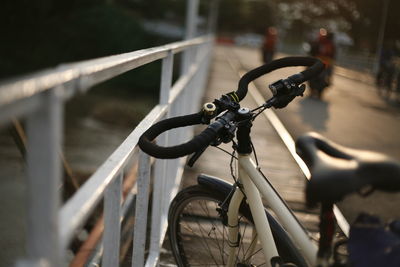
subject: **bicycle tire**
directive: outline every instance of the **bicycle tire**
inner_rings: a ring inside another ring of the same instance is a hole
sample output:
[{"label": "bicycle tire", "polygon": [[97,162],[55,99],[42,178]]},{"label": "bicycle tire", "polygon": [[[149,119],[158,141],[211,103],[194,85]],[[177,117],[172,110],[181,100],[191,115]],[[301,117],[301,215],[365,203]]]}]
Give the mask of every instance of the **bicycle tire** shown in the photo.
[{"label": "bicycle tire", "polygon": [[[168,233],[172,252],[178,266],[225,266],[227,255],[228,244],[226,238],[227,226],[223,224],[221,216],[217,213],[218,204],[224,201],[228,196],[224,190],[212,190],[202,185],[196,185],[187,188],[179,192],[172,202],[169,211],[169,229]],[[241,236],[235,266],[258,266],[265,263],[260,244],[256,241],[255,255],[251,255],[251,261],[249,262],[248,248],[254,241],[251,237],[250,231],[255,231],[249,207],[243,200],[239,212],[240,217],[239,230]],[[293,243],[287,233],[273,217],[266,210],[266,212],[279,253],[283,261],[293,263],[297,266],[308,266],[305,261],[300,252]]]}]

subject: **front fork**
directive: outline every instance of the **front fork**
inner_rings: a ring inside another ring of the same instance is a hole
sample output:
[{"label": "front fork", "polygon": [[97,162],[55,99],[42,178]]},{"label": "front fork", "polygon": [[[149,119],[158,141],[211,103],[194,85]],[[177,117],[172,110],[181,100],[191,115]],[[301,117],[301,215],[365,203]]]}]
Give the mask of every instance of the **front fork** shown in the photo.
[{"label": "front fork", "polygon": [[230,267],[234,266],[236,260],[236,256],[238,252],[237,250],[239,246],[240,241],[239,230],[239,208],[244,196],[240,189],[238,187],[234,193],[229,203],[227,224],[228,228],[228,240],[229,248],[227,266]]},{"label": "front fork", "polygon": [[[260,242],[262,247],[265,258],[266,266],[272,266],[271,260],[279,257],[272,234],[270,226],[266,215],[265,214],[264,208],[261,197],[254,183],[250,179],[242,168],[239,167],[239,186],[243,186],[243,188],[237,188],[235,191],[229,204],[228,213],[228,231],[229,253],[227,264],[227,266],[233,267],[237,259],[237,256],[240,239],[239,230],[238,214],[240,205],[244,197],[242,190],[246,193],[246,199],[250,207],[255,227],[252,232],[252,239],[253,241],[248,249],[246,254],[253,255],[258,241]],[[251,262],[251,257],[244,259],[241,263],[246,264]]]}]

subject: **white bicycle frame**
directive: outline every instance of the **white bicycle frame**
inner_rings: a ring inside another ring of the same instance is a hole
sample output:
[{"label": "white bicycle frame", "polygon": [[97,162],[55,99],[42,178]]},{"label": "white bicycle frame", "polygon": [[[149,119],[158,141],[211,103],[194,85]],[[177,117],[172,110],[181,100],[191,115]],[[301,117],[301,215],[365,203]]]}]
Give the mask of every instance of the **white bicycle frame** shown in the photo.
[{"label": "white bicycle frame", "polygon": [[[235,191],[229,204],[228,215],[228,222],[230,226],[228,232],[229,234],[228,239],[230,244],[236,244],[238,241],[238,233],[239,229],[238,220],[238,213],[240,204],[244,196],[242,191],[246,194],[247,199],[254,221],[257,237],[261,244],[265,258],[267,266],[271,266],[271,258],[279,256],[277,250],[272,234],[267,217],[265,215],[264,207],[261,196],[277,216],[278,220],[289,234],[295,244],[310,266],[315,266],[317,251],[317,246],[311,239],[299,222],[269,182],[264,177],[260,172],[256,165],[249,155],[239,154],[238,163],[239,176],[238,180],[243,186],[242,190],[238,190]],[[237,247],[231,246],[229,251],[228,266],[233,266],[236,258]],[[250,250],[254,249],[256,242],[253,242],[253,246]],[[253,237],[255,235],[253,230]]]}]

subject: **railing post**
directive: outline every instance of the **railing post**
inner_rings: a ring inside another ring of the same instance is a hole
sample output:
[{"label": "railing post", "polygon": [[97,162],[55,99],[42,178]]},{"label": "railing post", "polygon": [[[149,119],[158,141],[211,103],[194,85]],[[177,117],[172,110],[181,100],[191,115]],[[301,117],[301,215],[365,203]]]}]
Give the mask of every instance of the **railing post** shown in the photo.
[{"label": "railing post", "polygon": [[208,32],[209,34],[213,34],[216,32],[216,28],[218,16],[219,0],[211,0],[209,8],[208,28]]},{"label": "railing post", "polygon": [[[162,189],[162,199],[160,207],[160,237],[162,240],[165,233],[166,228],[167,224],[167,219],[168,209],[169,203],[167,203],[166,199],[169,195],[168,182],[171,177],[170,173],[173,166],[173,161],[169,160],[161,160],[163,165],[164,165],[163,169],[164,171],[162,175],[163,178],[161,187]],[[173,55],[170,51],[163,64],[163,70],[161,82],[160,96],[160,104],[165,103],[169,104],[169,95],[171,88],[172,84],[173,68]],[[165,133],[165,137],[163,137],[162,143],[167,146],[171,143],[171,133]],[[171,115],[171,110],[168,110],[167,115],[169,118]],[[165,94],[165,100],[161,96]],[[158,245],[161,245],[160,240]]]},{"label": "railing post", "polygon": [[[199,0],[187,0],[186,15],[185,36],[185,40],[187,40],[193,38],[197,35],[198,13],[199,4]],[[181,66],[181,72],[180,70],[181,75],[183,75],[188,72],[188,70],[190,66],[192,57],[191,55],[192,49],[190,48],[183,52]]]},{"label": "railing post", "polygon": [[139,168],[138,172],[137,189],[136,207],[135,214],[135,222],[134,231],[133,246],[132,263],[132,267],[140,267],[144,266],[144,258],[146,239],[147,222],[148,208],[149,197],[150,177],[150,157],[144,152],[140,151],[139,158]]},{"label": "railing post", "polygon": [[[163,224],[162,216],[164,195],[165,182],[168,166],[166,160],[157,159],[155,163],[153,195],[151,228],[150,241],[150,251],[148,263],[148,266],[155,266],[159,259],[160,246]],[[160,104],[168,104],[171,85],[172,85],[173,63],[173,53],[169,52],[166,58],[163,59],[162,64],[162,68],[160,90]],[[168,135],[167,133],[160,136],[157,140],[158,144],[165,147],[168,143]]]},{"label": "railing post", "polygon": [[116,176],[112,182],[107,188],[105,192],[104,207],[104,227],[103,244],[104,252],[102,262],[102,266],[109,267],[119,266],[120,243],[121,221],[121,212],[122,190],[122,186],[123,174],[122,172]]},{"label": "railing post", "polygon": [[63,115],[63,101],[62,99],[63,87],[58,87],[43,93],[42,99],[42,104],[39,109],[27,116],[27,136],[28,140],[27,149],[27,182],[28,186],[27,201],[28,205],[27,242],[27,256],[29,261],[36,262],[40,262],[42,258],[52,266],[58,266],[63,260],[63,254],[59,248],[58,223],[58,213],[60,205],[61,166],[61,162],[59,154],[61,150]]},{"label": "railing post", "polygon": [[174,57],[172,51],[169,51],[167,57],[165,57],[162,61],[161,83],[160,86],[160,99],[159,103],[162,104],[168,104],[169,98],[169,94],[172,83],[173,67],[173,59]]},{"label": "railing post", "polygon": [[[102,266],[119,266],[121,219],[130,205],[133,195],[121,206],[122,193],[123,169],[131,160],[140,135],[153,123],[165,115],[168,109],[168,117],[185,113],[193,109],[192,103],[198,99],[184,89],[199,90],[193,87],[200,76],[194,72],[202,70],[193,64],[196,47],[208,40],[205,36],[197,39],[114,56],[106,57],[78,63],[68,64],[54,70],[47,70],[29,77],[0,85],[0,120],[9,122],[11,117],[20,117],[25,115],[27,126],[27,190],[26,194],[27,204],[26,257],[17,262],[17,267],[48,266],[64,266],[68,264],[65,253],[70,243],[87,221],[104,197],[104,221],[105,225],[103,243],[97,244],[97,236],[90,240],[95,240],[97,250],[91,261],[100,263],[103,252]],[[168,55],[163,59],[160,96],[160,104],[155,107],[128,137],[80,188],[76,193],[61,206],[62,186],[62,172],[60,154],[61,150],[64,100],[75,95],[79,91],[85,91],[94,85],[166,56],[166,50]],[[153,266],[157,264],[161,246],[166,230],[169,203],[176,192],[182,172],[182,160],[169,161],[157,160],[155,166],[154,179],[153,206],[150,253],[154,256]],[[135,242],[134,254],[142,257],[134,256],[134,265],[142,266],[146,240],[139,237],[146,232],[139,229],[146,228],[147,220],[142,224],[137,214]],[[174,88],[174,96],[170,95],[172,83],[174,53],[178,53],[185,50],[186,58],[185,77],[181,77]],[[199,0],[188,0],[187,39],[196,36],[197,18]],[[179,129],[158,139],[160,145],[182,142],[187,129]],[[142,155],[146,166],[141,166],[144,178],[148,182],[149,157]],[[141,181],[144,187],[143,198],[148,195],[149,185]],[[143,206],[136,211],[146,217],[140,210],[147,210],[148,197]]]}]

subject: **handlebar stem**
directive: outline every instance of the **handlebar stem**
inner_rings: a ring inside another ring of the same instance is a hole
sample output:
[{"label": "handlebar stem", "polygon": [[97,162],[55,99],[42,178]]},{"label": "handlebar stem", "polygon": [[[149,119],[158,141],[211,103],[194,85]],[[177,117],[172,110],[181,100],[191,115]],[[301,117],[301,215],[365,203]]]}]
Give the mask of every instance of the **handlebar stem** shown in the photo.
[{"label": "handlebar stem", "polygon": [[239,154],[251,154],[252,152],[251,139],[250,135],[252,124],[252,114],[248,109],[242,108],[238,111],[239,120],[241,121],[238,124],[237,136],[238,144],[237,150]]}]

